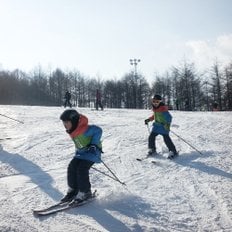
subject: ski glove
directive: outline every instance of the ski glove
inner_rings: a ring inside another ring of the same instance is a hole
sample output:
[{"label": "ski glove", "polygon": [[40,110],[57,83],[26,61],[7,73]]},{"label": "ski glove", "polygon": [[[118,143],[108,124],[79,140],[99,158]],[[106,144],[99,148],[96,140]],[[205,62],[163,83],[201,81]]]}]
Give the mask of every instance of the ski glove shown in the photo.
[{"label": "ski glove", "polygon": [[95,153],[98,148],[96,145],[92,144],[93,145],[89,145],[88,150],[87,148],[88,152],[93,153]]},{"label": "ski glove", "polygon": [[147,119],[144,121],[146,126],[147,124],[148,126],[148,124],[150,121],[150,119]]},{"label": "ski glove", "polygon": [[167,123],[165,125],[164,123],[164,128],[169,131],[170,129],[170,125],[171,124]]}]

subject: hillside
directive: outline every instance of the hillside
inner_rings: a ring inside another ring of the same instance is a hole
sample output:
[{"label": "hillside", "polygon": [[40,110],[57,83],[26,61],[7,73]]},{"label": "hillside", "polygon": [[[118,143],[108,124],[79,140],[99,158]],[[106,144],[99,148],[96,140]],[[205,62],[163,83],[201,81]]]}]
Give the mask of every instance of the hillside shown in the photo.
[{"label": "hillside", "polygon": [[[99,195],[95,201],[82,207],[53,215],[48,217],[38,218],[33,216],[32,209],[44,207],[59,200],[67,190],[66,179],[66,172],[68,164],[74,154],[74,145],[65,131],[59,117],[64,109],[60,107],[4,106],[0,106],[0,113],[25,122],[21,124],[0,116],[0,231],[32,232],[37,231],[41,232],[48,231],[56,232],[71,231],[110,231],[114,232],[139,231],[232,231],[232,203],[231,199],[232,185],[232,112],[182,112],[172,111],[173,119],[171,130],[176,133],[200,151],[202,155],[172,133],[170,134],[181,156],[171,161],[160,155],[156,159],[156,164],[151,163],[152,158],[141,162],[135,159],[146,156],[147,148],[148,129],[144,124],[144,119],[151,115],[151,111],[145,110],[107,109],[103,111],[96,111],[85,108],[77,110],[89,118],[89,123],[101,126],[103,130],[103,145],[104,153],[102,158],[122,182],[126,182],[126,187],[91,168],[91,175],[92,189],[97,189]],[[158,137],[157,144],[158,149],[163,155],[166,151],[162,137]],[[110,175],[103,164],[95,164],[94,167]]]}]

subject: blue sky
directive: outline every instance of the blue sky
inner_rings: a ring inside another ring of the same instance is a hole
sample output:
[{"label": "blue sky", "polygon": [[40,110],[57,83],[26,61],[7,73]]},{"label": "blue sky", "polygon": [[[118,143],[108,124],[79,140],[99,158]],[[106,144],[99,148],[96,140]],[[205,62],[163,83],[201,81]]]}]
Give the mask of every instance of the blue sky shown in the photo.
[{"label": "blue sky", "polygon": [[134,70],[128,59],[135,58],[142,60],[138,65],[138,71],[144,75],[148,80],[152,80],[156,72],[162,74],[173,65],[178,65],[185,59],[191,62],[195,62],[197,68],[201,69],[208,68],[214,63],[216,58],[222,64],[232,62],[232,1],[228,0],[38,0],[0,0],[0,68],[12,70],[18,68],[27,72],[40,65],[45,69],[52,70],[59,67],[66,71],[76,69],[90,77],[100,77],[104,79],[120,79],[124,74]]}]

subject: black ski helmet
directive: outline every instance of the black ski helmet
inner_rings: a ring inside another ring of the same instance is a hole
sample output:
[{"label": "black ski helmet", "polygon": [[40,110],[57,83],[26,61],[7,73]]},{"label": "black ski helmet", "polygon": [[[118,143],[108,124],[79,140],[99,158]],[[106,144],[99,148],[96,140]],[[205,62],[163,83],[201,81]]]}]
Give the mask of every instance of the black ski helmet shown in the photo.
[{"label": "black ski helmet", "polygon": [[67,109],[69,110],[66,110],[61,114],[60,119],[63,121],[71,121],[72,125],[72,128],[68,131],[66,132],[71,133],[77,128],[80,116],[80,115],[76,110],[72,109]]},{"label": "black ski helmet", "polygon": [[155,96],[154,94],[153,100],[160,100],[161,102],[162,98],[160,95],[156,94]]}]

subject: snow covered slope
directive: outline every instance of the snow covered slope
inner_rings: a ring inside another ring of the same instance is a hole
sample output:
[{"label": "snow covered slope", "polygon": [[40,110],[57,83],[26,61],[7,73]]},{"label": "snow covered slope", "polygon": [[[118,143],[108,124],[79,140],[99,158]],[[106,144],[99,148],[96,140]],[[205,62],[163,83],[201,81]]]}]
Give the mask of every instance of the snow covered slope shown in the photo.
[{"label": "snow covered slope", "polygon": [[[91,176],[92,188],[98,190],[99,196],[95,201],[82,207],[53,215],[48,217],[38,218],[33,216],[32,209],[43,207],[58,201],[67,190],[66,181],[66,172],[67,166],[74,153],[74,145],[65,131],[59,117],[64,109],[60,107],[0,106],[0,113],[24,121],[24,125],[0,116],[0,231],[32,232],[37,231],[43,232],[48,231],[60,232],[67,231],[110,231],[114,232],[143,231],[232,231],[232,203],[231,199],[232,187],[232,112],[171,112],[173,116],[173,123],[171,129],[199,150],[203,155],[199,153],[173,134],[169,133],[181,155],[173,161],[168,160],[161,156],[156,158],[156,164],[151,163],[152,158],[139,163],[136,158],[145,157],[147,150],[148,129],[144,124],[144,119],[151,115],[151,111],[146,110],[107,109],[103,111],[95,111],[84,108],[77,109],[89,118],[90,124],[97,124],[103,128],[103,143],[104,153],[102,157],[104,161],[118,177],[121,181],[126,182],[126,187],[91,168]],[[161,136],[157,138],[157,149],[165,153],[166,149]],[[104,172],[109,173],[103,164],[95,164],[94,167]]]}]

